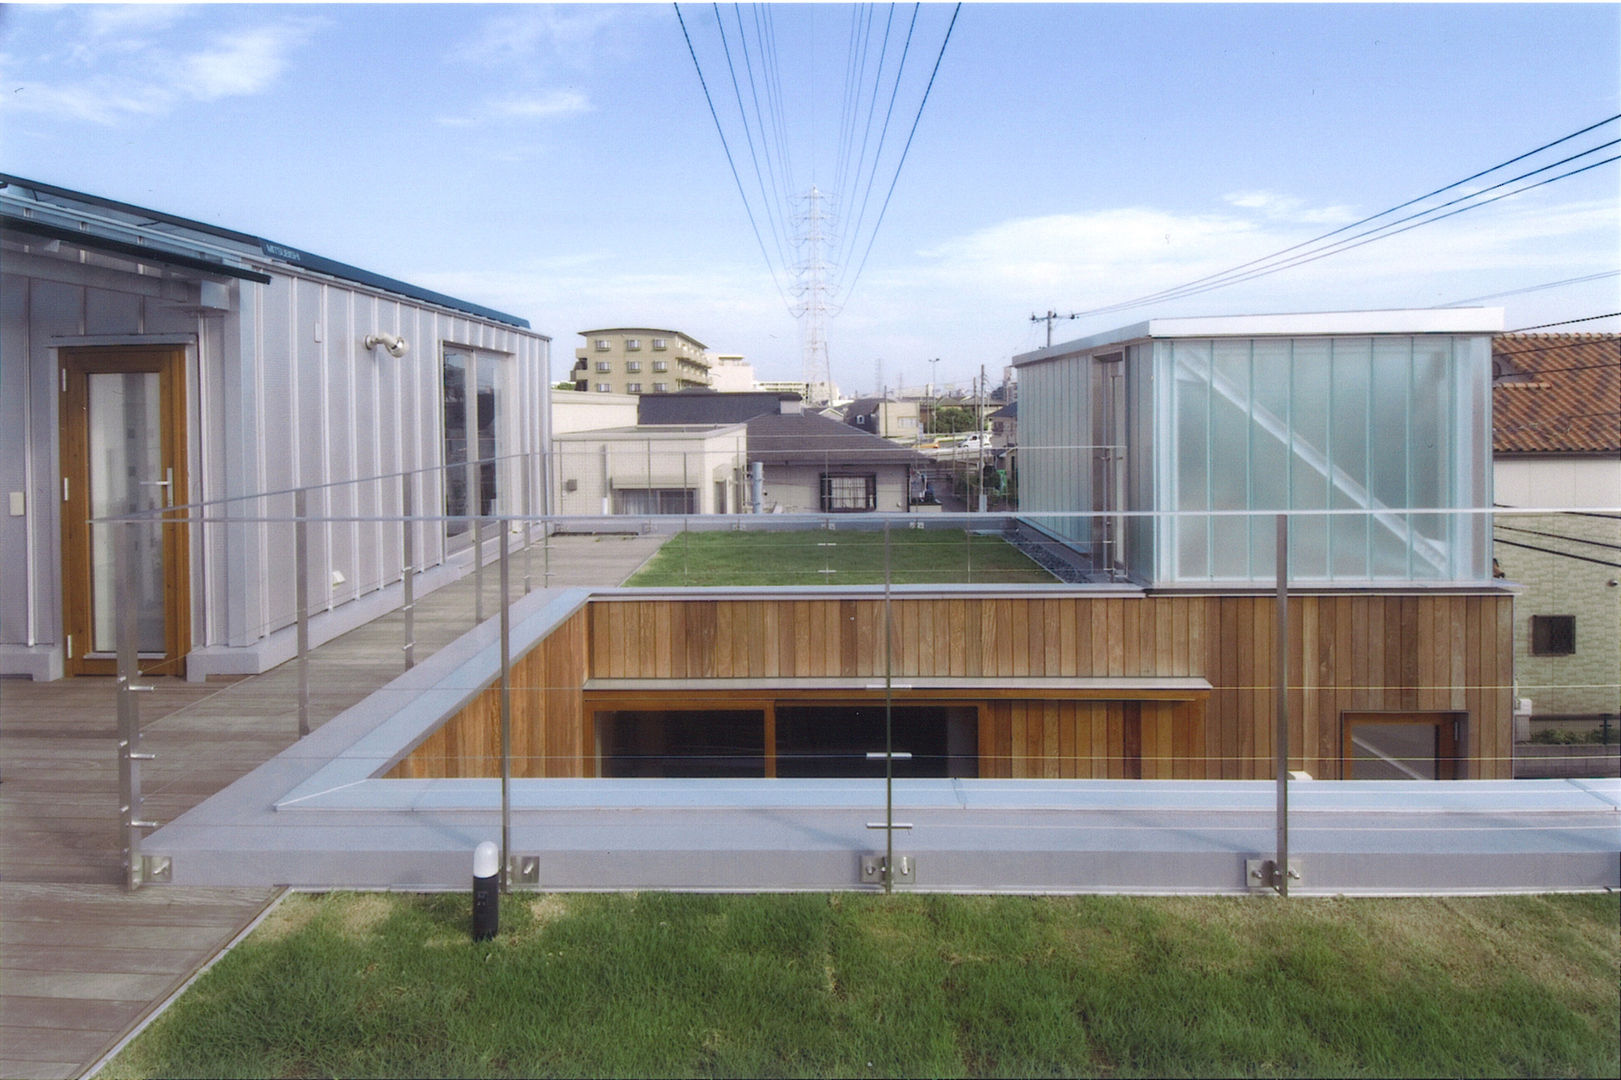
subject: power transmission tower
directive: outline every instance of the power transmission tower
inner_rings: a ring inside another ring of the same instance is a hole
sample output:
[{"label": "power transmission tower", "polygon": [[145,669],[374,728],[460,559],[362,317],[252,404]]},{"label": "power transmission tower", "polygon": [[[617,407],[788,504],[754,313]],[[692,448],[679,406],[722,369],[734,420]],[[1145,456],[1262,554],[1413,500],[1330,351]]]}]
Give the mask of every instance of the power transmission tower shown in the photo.
[{"label": "power transmission tower", "polygon": [[830,307],[828,300],[830,274],[828,265],[823,261],[823,248],[833,239],[830,232],[831,218],[824,213],[822,206],[823,194],[814,186],[799,200],[805,204],[805,210],[794,219],[800,230],[795,242],[803,257],[796,268],[798,279],[793,291],[800,301],[793,311],[800,324],[802,348],[803,378],[806,384],[807,404],[828,404],[832,385],[826,338],[826,324]]}]

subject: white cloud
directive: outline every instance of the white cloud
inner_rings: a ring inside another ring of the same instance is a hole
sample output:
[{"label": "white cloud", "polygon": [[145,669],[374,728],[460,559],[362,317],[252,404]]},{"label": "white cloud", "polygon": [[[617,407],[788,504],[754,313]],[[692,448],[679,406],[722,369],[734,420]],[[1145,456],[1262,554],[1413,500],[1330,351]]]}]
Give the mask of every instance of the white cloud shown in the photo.
[{"label": "white cloud", "polygon": [[[293,18],[213,36],[200,45],[177,47],[174,25],[191,14],[186,9],[151,5],[60,10],[55,32],[66,44],[62,53],[33,55],[25,69],[16,56],[5,57],[6,93],[0,95],[0,109],[108,125],[131,119],[167,114],[189,101],[208,101],[263,93],[283,74],[293,51],[306,39],[316,22],[308,18]],[[29,70],[50,73],[46,78],[35,78]],[[75,71],[88,72],[75,80]]]},{"label": "white cloud", "polygon": [[1310,207],[1304,199],[1269,191],[1260,190],[1230,193],[1223,200],[1237,209],[1258,211],[1264,217],[1279,221],[1323,225],[1344,225],[1357,220],[1361,215],[1351,207],[1340,205]]},{"label": "white cloud", "polygon": [[287,51],[305,36],[299,28],[290,25],[260,28],[219,37],[206,48],[181,58],[177,89],[204,102],[230,96],[243,96],[258,93],[275,81],[285,67]]},{"label": "white cloud", "polygon": [[438,123],[449,126],[468,126],[494,122],[547,120],[589,112],[592,107],[585,94],[572,90],[554,90],[545,92],[485,100],[466,114],[441,116]]},{"label": "white cloud", "polygon": [[582,68],[601,61],[605,51],[617,49],[616,31],[637,8],[574,4],[570,5],[526,5],[504,10],[484,21],[469,39],[452,52],[451,58],[457,62],[474,60],[481,64],[508,61],[530,61],[538,58]]}]

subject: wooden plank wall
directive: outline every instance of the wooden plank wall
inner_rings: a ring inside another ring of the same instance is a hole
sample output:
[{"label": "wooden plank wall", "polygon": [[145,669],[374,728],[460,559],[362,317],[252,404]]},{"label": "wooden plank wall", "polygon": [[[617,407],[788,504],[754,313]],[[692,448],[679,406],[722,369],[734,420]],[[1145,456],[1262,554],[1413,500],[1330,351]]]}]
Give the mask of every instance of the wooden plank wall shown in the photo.
[{"label": "wooden plank wall", "polygon": [[[511,680],[512,776],[517,777],[576,777],[590,774],[587,767],[594,752],[594,740],[587,737],[580,690],[587,676],[588,608],[569,617],[546,639],[514,663]],[[391,779],[500,776],[500,692],[498,681],[443,725],[384,776]]]},{"label": "wooden plank wall", "polygon": [[[975,677],[1203,676],[1214,686],[1207,701],[1158,703],[993,701],[981,708],[981,776],[1127,776],[1127,736],[1138,739],[1143,778],[1268,778],[1273,771],[1272,596],[1170,596],[1088,598],[966,597],[894,600],[890,647],[895,675]],[[1507,594],[1295,596],[1289,610],[1291,766],[1325,779],[1341,777],[1341,714],[1346,711],[1467,711],[1465,775],[1474,779],[1511,776],[1512,600]],[[603,678],[667,679],[882,676],[884,669],[884,613],[881,599],[718,600],[697,598],[593,601],[584,627],[569,623],[570,650],[589,648],[584,664],[576,658],[523,678],[557,686],[548,702],[559,711],[543,723],[555,775],[587,775],[592,740],[577,695],[564,685],[566,671]],[[490,739],[445,734],[412,755],[413,761],[441,737],[463,761],[484,760]],[[572,723],[576,729],[565,740],[558,731]]]}]

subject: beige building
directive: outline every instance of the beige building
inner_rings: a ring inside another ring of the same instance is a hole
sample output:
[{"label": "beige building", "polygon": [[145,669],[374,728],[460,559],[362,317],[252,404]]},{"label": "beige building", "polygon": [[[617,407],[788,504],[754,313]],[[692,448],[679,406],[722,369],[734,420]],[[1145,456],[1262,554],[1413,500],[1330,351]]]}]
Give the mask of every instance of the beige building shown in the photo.
[{"label": "beige building", "polygon": [[747,393],[755,390],[754,367],[740,354],[714,354],[714,363],[710,370],[711,380],[710,386],[714,391],[728,393]]},{"label": "beige building", "polygon": [[720,514],[741,512],[748,433],[743,423],[715,425],[636,425],[613,429],[563,432],[553,440],[554,503],[558,513],[574,515]]},{"label": "beige building", "polygon": [[667,393],[711,386],[710,359],[704,344],[678,331],[650,328],[605,328],[581,331],[586,343],[576,349],[576,362],[570,377],[578,391],[622,394]]}]

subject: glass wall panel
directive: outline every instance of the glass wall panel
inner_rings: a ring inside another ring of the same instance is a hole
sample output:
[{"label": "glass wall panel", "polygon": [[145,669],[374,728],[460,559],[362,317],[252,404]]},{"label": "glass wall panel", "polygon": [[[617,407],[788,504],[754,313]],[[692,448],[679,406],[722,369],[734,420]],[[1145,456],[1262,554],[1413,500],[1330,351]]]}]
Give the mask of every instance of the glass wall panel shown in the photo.
[{"label": "glass wall panel", "polygon": [[[1253,342],[1252,357],[1251,508],[1273,512],[1290,506],[1291,452],[1290,420],[1291,412],[1290,391],[1292,367],[1289,342],[1263,339]],[[1274,571],[1275,564],[1275,519],[1265,514],[1250,518],[1248,524],[1252,575],[1263,579]]]},{"label": "glass wall panel", "polygon": [[[1163,347],[1170,353],[1170,366],[1174,376],[1174,393],[1176,457],[1173,473],[1176,489],[1170,506],[1177,511],[1200,511],[1209,509],[1209,494],[1211,455],[1209,440],[1209,351],[1198,343],[1171,342]],[[1172,518],[1168,525],[1175,533],[1177,558],[1176,576],[1184,581],[1210,577],[1210,518],[1191,516]]]},{"label": "glass wall panel", "polygon": [[1383,579],[1406,579],[1409,575],[1409,515],[1388,511],[1412,506],[1408,494],[1410,438],[1410,385],[1412,374],[1412,339],[1380,339],[1373,344],[1371,373],[1368,490],[1365,505],[1375,512],[1370,520],[1371,576]]},{"label": "glass wall panel", "polygon": [[[1450,481],[1454,468],[1450,339],[1418,339],[1413,350],[1411,389],[1411,439],[1408,486],[1411,505],[1421,508],[1436,508],[1452,505]],[[1412,573],[1417,578],[1443,578],[1451,576],[1453,570],[1448,552],[1448,523],[1446,515],[1420,514],[1412,516],[1414,533]]]},{"label": "glass wall panel", "polygon": [[[1241,510],[1250,506],[1250,464],[1252,427],[1249,411],[1250,398],[1249,341],[1218,341],[1211,346],[1210,469],[1210,501],[1214,509]],[[1246,517],[1228,514],[1212,518],[1212,576],[1216,579],[1248,579],[1250,575],[1249,529]]]},{"label": "glass wall panel", "polygon": [[[1337,339],[1332,344],[1332,398],[1330,451],[1333,469],[1338,481],[1330,486],[1329,506],[1338,511],[1365,510],[1362,478],[1367,477],[1370,415],[1369,406],[1372,348],[1372,339]],[[1329,550],[1328,577],[1339,580],[1366,580],[1369,576],[1369,537],[1370,519],[1365,513],[1336,515],[1328,519]]]},{"label": "glass wall panel", "polygon": [[[1334,421],[1335,388],[1332,341],[1325,339],[1298,339],[1289,343],[1291,360],[1290,463],[1290,508],[1301,510],[1322,510],[1329,506],[1334,471],[1329,451]],[[1293,577],[1319,580],[1327,576],[1328,517],[1319,515],[1301,515],[1291,522],[1290,545],[1290,570]]]}]

